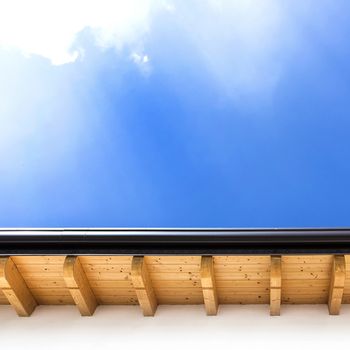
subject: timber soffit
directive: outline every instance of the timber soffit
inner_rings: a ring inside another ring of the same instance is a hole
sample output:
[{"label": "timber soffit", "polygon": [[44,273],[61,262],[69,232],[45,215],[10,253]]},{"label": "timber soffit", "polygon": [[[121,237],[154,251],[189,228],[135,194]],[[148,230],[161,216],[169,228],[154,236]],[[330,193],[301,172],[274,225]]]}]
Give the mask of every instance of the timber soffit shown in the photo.
[{"label": "timber soffit", "polygon": [[82,316],[91,316],[98,305],[138,304],[145,316],[153,316],[159,304],[204,304],[207,315],[216,315],[220,304],[270,304],[270,315],[275,316],[281,313],[281,304],[327,304],[331,315],[339,314],[342,303],[350,303],[350,262],[350,229],[0,229],[0,304],[11,304],[19,316],[29,316],[39,304],[75,304]]}]

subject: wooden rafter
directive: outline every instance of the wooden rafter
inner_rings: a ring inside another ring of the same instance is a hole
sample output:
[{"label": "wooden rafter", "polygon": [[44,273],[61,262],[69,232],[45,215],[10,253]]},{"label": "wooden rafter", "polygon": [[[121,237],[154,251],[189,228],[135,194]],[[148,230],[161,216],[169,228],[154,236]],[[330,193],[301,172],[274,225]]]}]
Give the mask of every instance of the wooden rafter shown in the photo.
[{"label": "wooden rafter", "polygon": [[271,256],[270,275],[270,316],[280,316],[281,298],[282,277],[281,270],[281,256]]},{"label": "wooden rafter", "polygon": [[11,257],[0,257],[0,288],[6,297],[9,303],[12,305],[19,316],[30,316],[34,310],[37,304],[26,284],[23,278],[17,268]]},{"label": "wooden rafter", "polygon": [[144,258],[145,257],[136,256],[132,258],[131,276],[132,282],[141,308],[144,316],[153,316],[156,311],[158,303],[152,285],[151,281]]},{"label": "wooden rafter", "polygon": [[2,305],[12,304],[14,309],[21,315],[26,316],[30,315],[36,304],[51,305],[69,305],[73,303],[72,295],[82,315],[92,315],[97,304],[111,305],[140,304],[145,315],[153,315],[158,304],[189,305],[202,304],[204,298],[205,308],[209,315],[217,313],[219,303],[232,304],[271,304],[271,315],[280,315],[281,304],[324,304],[328,302],[330,314],[339,314],[342,303],[350,304],[349,276],[345,264],[350,255],[312,254],[287,254],[283,256],[257,255],[216,255],[203,257],[199,255],[149,255],[143,258],[130,255],[84,255],[77,257],[68,257],[61,255],[36,255],[15,255],[10,257],[0,257],[0,314]]},{"label": "wooden rafter", "polygon": [[73,256],[67,256],[64,262],[63,271],[64,278],[66,285],[69,290],[72,297],[80,312],[82,316],[92,316],[97,306],[97,302],[95,297],[92,291],[82,266],[80,262],[79,257]]},{"label": "wooden rafter", "polygon": [[206,310],[207,315],[216,315],[218,310],[218,299],[215,281],[213,261],[213,256],[203,256],[201,259],[201,268],[200,273],[201,279],[201,283],[203,294],[204,302]]},{"label": "wooden rafter", "polygon": [[335,255],[333,259],[332,270],[329,293],[328,306],[330,315],[339,315],[343,296],[345,283],[346,273],[346,264],[344,255]]}]

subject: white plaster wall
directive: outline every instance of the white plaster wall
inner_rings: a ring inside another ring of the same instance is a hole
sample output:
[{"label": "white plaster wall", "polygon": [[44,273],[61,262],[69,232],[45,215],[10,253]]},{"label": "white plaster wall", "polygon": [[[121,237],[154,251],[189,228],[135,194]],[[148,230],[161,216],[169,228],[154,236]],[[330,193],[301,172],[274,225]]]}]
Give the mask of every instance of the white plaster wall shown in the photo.
[{"label": "white plaster wall", "polygon": [[155,317],[143,317],[138,306],[99,306],[93,317],[81,317],[74,306],[39,306],[30,318],[18,318],[10,306],[0,306],[0,349],[61,349],[99,349],[103,350],[116,349],[188,349],[214,349],[218,346],[225,346],[225,350],[230,349],[296,349],[331,349],[337,346],[350,346],[350,305],[343,305],[341,316],[329,316],[325,305],[319,306],[283,306],[281,317],[270,317],[267,304],[262,306],[221,306],[217,317],[206,317],[202,306],[159,306]]}]

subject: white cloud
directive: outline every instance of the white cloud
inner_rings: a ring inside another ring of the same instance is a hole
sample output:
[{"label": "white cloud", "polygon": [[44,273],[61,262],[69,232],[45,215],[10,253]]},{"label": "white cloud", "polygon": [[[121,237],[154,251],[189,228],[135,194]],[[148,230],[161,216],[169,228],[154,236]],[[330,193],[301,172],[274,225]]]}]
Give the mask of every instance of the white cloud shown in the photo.
[{"label": "white cloud", "polygon": [[151,17],[154,13],[162,9],[167,10],[168,5],[165,1],[143,0],[85,0],[62,0],[58,1],[36,0],[1,0],[0,5],[0,46],[19,49],[25,56],[35,54],[48,58],[55,66],[75,61],[79,55],[79,49],[71,50],[77,34],[87,27],[91,28],[96,40],[97,45],[105,48],[112,47],[119,49],[126,45],[139,47],[142,43],[142,39],[149,29]]},{"label": "white cloud", "polygon": [[212,76],[230,97],[237,99],[243,99],[247,96],[261,96],[263,99],[273,91],[280,78],[284,60],[293,49],[294,25],[291,20],[293,16],[293,10],[289,4],[276,0],[237,0],[233,1],[217,0],[210,0],[205,7],[199,2],[181,18],[182,24],[186,29],[187,36],[191,42],[201,54],[200,56]]},{"label": "white cloud", "polygon": [[[145,36],[150,33],[150,28],[155,15],[164,11],[173,18],[170,22],[170,30],[179,31],[179,37],[174,36],[178,42],[156,43],[166,48],[172,45],[182,45],[182,40],[191,42],[189,55],[195,54],[204,65],[209,73],[227,95],[237,100],[252,96],[264,99],[272,94],[281,78],[288,60],[302,40],[298,36],[299,27],[313,16],[313,7],[310,1],[303,2],[272,0],[218,0],[178,2],[174,0],[45,0],[0,0],[0,47],[13,47],[18,49],[25,55],[35,54],[47,58],[55,65],[73,62],[79,57],[83,58],[84,50],[77,45],[76,40],[78,34],[85,28],[90,28],[97,45],[103,49],[113,47],[119,50],[126,47],[130,60],[146,75],[152,71],[151,59],[144,44]],[[329,13],[322,1],[322,12]],[[169,60],[176,59],[169,56]]]},{"label": "white cloud", "polygon": [[130,58],[137,66],[141,72],[142,73],[145,75],[149,75],[151,71],[151,66],[149,56],[145,54],[136,52],[133,52],[130,56]]}]

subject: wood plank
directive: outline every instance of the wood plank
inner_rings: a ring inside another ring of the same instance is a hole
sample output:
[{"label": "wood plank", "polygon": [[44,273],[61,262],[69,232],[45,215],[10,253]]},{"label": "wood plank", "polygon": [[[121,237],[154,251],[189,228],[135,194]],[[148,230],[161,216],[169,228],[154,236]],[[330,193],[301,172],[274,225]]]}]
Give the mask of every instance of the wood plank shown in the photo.
[{"label": "wood plank", "polygon": [[[96,296],[96,300],[98,305],[102,304],[103,305],[137,305],[138,303],[136,296],[134,297],[130,296],[118,295],[102,295],[100,296]],[[38,295],[36,298],[40,305],[76,305],[71,295],[62,295],[58,296],[48,295]]]},{"label": "wood plank", "polygon": [[300,294],[321,295],[328,295],[329,288],[329,284],[328,282],[328,286],[323,288],[311,288],[306,285],[307,286],[299,287],[292,287],[286,288],[284,284],[283,285],[284,291],[284,295],[296,295]]},{"label": "wood plank", "polygon": [[35,299],[38,297],[36,296],[54,296],[58,297],[63,296],[69,296],[71,295],[68,289],[66,288],[51,289],[49,288],[40,288],[38,289],[32,289],[30,290]]},{"label": "wood plank", "polygon": [[268,272],[265,271],[263,272],[217,272],[215,273],[215,277],[217,281],[222,280],[269,280],[270,276],[270,272]]},{"label": "wood plank", "polygon": [[[149,272],[152,281],[196,281],[200,284],[200,273],[199,272]],[[228,272],[222,273],[220,272],[215,274],[217,281],[248,280],[254,281],[261,280],[269,280],[270,273],[265,271],[266,272]],[[87,271],[86,275],[90,281],[97,280],[104,281],[110,281],[117,280],[121,281],[130,279],[130,273],[108,272],[91,272]],[[328,274],[321,272],[315,274],[307,272],[305,273],[301,273],[296,272],[288,274],[291,279],[295,279],[295,276],[299,276],[303,279],[327,279]],[[40,278],[40,273],[26,273],[23,275],[27,278]],[[56,275],[47,274],[47,278],[60,277]]]},{"label": "wood plank", "polygon": [[257,304],[269,304],[269,294],[263,295],[265,294],[261,294],[247,295],[243,294],[234,296],[235,295],[222,295],[218,294],[219,303],[222,304],[238,304],[242,305]]},{"label": "wood plank", "polygon": [[288,297],[282,295],[282,303],[285,304],[326,304],[327,302],[327,296],[307,295],[297,295],[293,297],[292,296]]},{"label": "wood plank", "polygon": [[201,257],[199,256],[145,256],[144,258],[146,262],[147,266],[150,265],[154,264],[169,265],[175,264],[176,265],[185,265],[189,264],[191,265],[196,264],[200,267]]},{"label": "wood plank", "polygon": [[131,265],[125,265],[105,264],[82,264],[84,269],[86,273],[130,273],[131,271]]},{"label": "wood plank", "polygon": [[29,289],[36,288],[66,288],[66,285],[63,278],[49,278],[39,277],[41,278],[36,278],[26,279],[25,281]]},{"label": "wood plank", "polygon": [[182,273],[176,272],[178,273],[172,272],[173,273],[169,272],[170,273],[149,273],[150,277],[151,277],[152,281],[187,281],[185,280],[192,281],[198,281],[200,284],[200,273],[198,272],[194,273],[190,272]]},{"label": "wood plank", "polygon": [[102,280],[89,280],[91,288],[93,289],[98,288],[112,288],[116,289],[123,288],[121,289],[128,288],[133,288],[132,282],[129,280],[114,280],[116,281],[110,280],[106,280],[108,281]]},{"label": "wood plank", "polygon": [[193,295],[195,296],[161,296],[157,299],[158,303],[158,304],[169,305],[192,305],[203,304],[203,295],[197,295],[199,296]]},{"label": "wood plank", "polygon": [[34,274],[36,273],[42,275],[42,277],[44,277],[50,274],[51,275],[53,274],[58,276],[62,274],[62,270],[63,264],[47,264],[49,265],[41,264],[32,264],[34,265],[26,264],[16,264],[18,271],[23,275]]},{"label": "wood plank", "polygon": [[114,272],[92,272],[86,271],[86,275],[89,281],[94,281],[98,280],[103,281],[125,281],[130,280],[131,282],[131,272],[127,273]]},{"label": "wood plank", "polygon": [[332,262],[332,255],[286,255],[282,256],[282,262],[283,266],[287,264],[301,264],[299,263],[306,264],[326,264],[330,265]]},{"label": "wood plank", "polygon": [[291,288],[306,287],[320,289],[322,289],[326,287],[328,291],[329,285],[329,280],[327,279],[323,279],[317,280],[319,279],[314,280],[296,279],[295,280],[291,279],[283,279],[283,288],[287,290]]},{"label": "wood plank", "polygon": [[[150,264],[152,265],[147,265],[147,269],[149,273],[190,273],[190,272],[194,273],[198,273],[200,269],[200,265],[192,264],[183,265],[179,265],[171,264],[173,265],[154,264]],[[88,274],[99,273],[127,273],[131,272],[131,265],[125,265],[103,264],[83,264],[84,269]]]},{"label": "wood plank", "polygon": [[284,273],[301,272],[318,273],[323,272],[330,273],[331,271],[331,264],[283,264],[283,269]]},{"label": "wood plank", "polygon": [[200,265],[198,264],[181,264],[177,265],[173,264],[172,265],[158,264],[150,264],[152,265],[147,265],[147,270],[148,268],[149,273],[198,273],[200,270]]},{"label": "wood plank", "polygon": [[121,296],[127,296],[137,298],[136,293],[134,289],[124,289],[104,288],[94,288],[93,291],[96,298],[102,296],[116,295]]},{"label": "wood plank", "polygon": [[281,290],[282,276],[281,269],[282,271],[281,264],[281,256],[271,256],[271,261],[270,284],[270,315],[273,316],[280,316],[281,296]]},{"label": "wood plank", "polygon": [[200,289],[187,288],[185,289],[158,289],[155,293],[158,300],[158,297],[165,296],[199,296],[203,295],[202,290]]},{"label": "wood plank", "polygon": [[124,265],[131,266],[132,256],[104,256],[100,255],[102,256],[79,256],[79,257],[81,264],[109,264],[120,265]]},{"label": "wood plank", "polygon": [[200,280],[156,280],[152,279],[152,284],[154,288],[154,289],[165,288],[189,288],[193,287],[198,289],[201,290]]},{"label": "wood plank", "polygon": [[50,264],[57,265],[63,265],[65,258],[65,256],[48,256],[42,255],[44,256],[13,256],[11,257],[15,264],[18,265],[52,265]]},{"label": "wood plank", "polygon": [[268,256],[215,256],[213,257],[214,261],[214,265],[232,265],[230,264],[237,265],[242,264],[246,265],[253,264],[260,264],[264,265],[269,266],[270,262],[270,257]]},{"label": "wood plank", "polygon": [[39,295],[35,297],[39,305],[75,305],[75,303],[71,295],[59,296],[51,296],[45,295],[41,296]]},{"label": "wood plank", "polygon": [[0,257],[0,287],[2,291],[19,316],[30,316],[34,310],[37,305],[36,301],[32,295],[11,257]]},{"label": "wood plank", "polygon": [[[21,274],[22,276],[26,281],[32,279],[63,279],[63,271],[59,272],[44,272],[46,273],[40,272],[24,272]],[[62,270],[63,268],[63,264],[61,268]]]},{"label": "wood plank", "polygon": [[220,265],[216,265],[214,262],[214,269],[216,274],[221,274],[240,273],[240,272],[247,273],[252,273],[262,272],[269,273],[270,271],[270,266],[265,264],[240,264],[232,265],[234,264]]},{"label": "wood plank", "polygon": [[218,299],[215,281],[214,270],[214,265],[212,256],[203,256],[201,260],[201,268],[200,272],[201,276],[201,282],[203,294],[203,297],[207,315],[216,315],[218,311]]},{"label": "wood plank", "polygon": [[[200,281],[181,280],[174,281],[170,280],[152,280],[152,285],[155,291],[160,288],[196,288],[201,291]],[[134,288],[130,277],[130,280],[90,280],[90,284],[92,288],[96,287],[100,288],[104,287],[105,288]]]},{"label": "wood plank", "polygon": [[138,305],[139,303],[137,297],[113,295],[102,295],[100,296],[96,296],[97,301],[99,305]]},{"label": "wood plank", "polygon": [[237,290],[217,289],[217,292],[220,297],[227,296],[238,297],[236,298],[243,297],[243,298],[246,296],[265,296],[269,297],[270,295],[270,290],[245,290],[237,291]]},{"label": "wood plank", "polygon": [[332,273],[330,285],[329,292],[328,306],[330,315],[339,315],[341,306],[344,289],[346,274],[346,264],[344,255],[335,255],[334,258],[332,268]]},{"label": "wood plank", "polygon": [[226,288],[236,290],[245,289],[249,289],[254,288],[262,290],[271,288],[270,287],[270,282],[268,279],[264,280],[217,280],[216,278],[216,285],[217,289],[222,289]]},{"label": "wood plank", "polygon": [[329,280],[331,275],[331,271],[318,271],[314,272],[306,271],[292,272],[286,271],[285,272],[283,268],[282,273],[282,277],[283,281],[286,280]]},{"label": "wood plank", "polygon": [[97,306],[97,302],[89,284],[89,283],[79,259],[79,257],[73,256],[67,256],[64,263],[63,269],[64,279],[67,287],[82,316],[92,316]]},{"label": "wood plank", "polygon": [[144,257],[137,256],[132,258],[131,273],[131,277],[134,288],[141,308],[144,316],[153,316],[157,308],[157,299],[153,289],[151,280],[147,270],[147,267],[145,262]]}]

